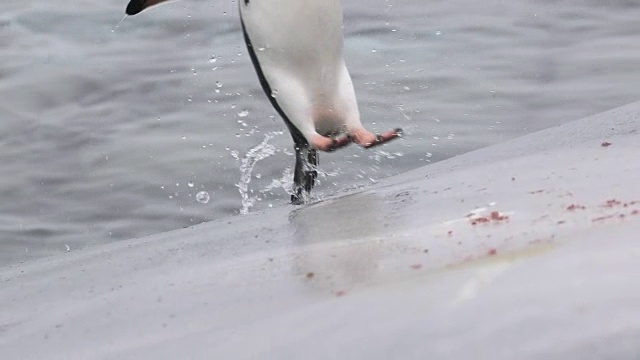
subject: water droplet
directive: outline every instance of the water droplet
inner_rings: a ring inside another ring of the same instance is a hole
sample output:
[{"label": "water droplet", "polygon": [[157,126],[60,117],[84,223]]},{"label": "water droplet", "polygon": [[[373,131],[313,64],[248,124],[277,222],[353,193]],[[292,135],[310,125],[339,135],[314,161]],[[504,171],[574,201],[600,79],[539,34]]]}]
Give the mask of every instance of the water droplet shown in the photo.
[{"label": "water droplet", "polygon": [[249,112],[248,110],[243,110],[237,114],[239,118],[240,117],[243,118],[247,116],[248,116]]},{"label": "water droplet", "polygon": [[273,89],[271,93],[271,96],[274,98],[276,98],[278,94],[278,90],[277,89]]},{"label": "water droplet", "polygon": [[187,183],[187,186],[191,188],[193,188],[195,184],[194,183],[190,181],[190,182]]},{"label": "water droplet", "polygon": [[208,192],[204,191],[201,191],[196,194],[196,199],[199,203],[206,204],[210,201],[210,196]]},{"label": "water droplet", "polygon": [[437,36],[438,36],[442,35],[442,31],[438,30],[435,32],[436,37]]},{"label": "water droplet", "polygon": [[210,63],[214,63],[217,62],[218,58],[215,54],[213,55],[211,55],[209,61]]},{"label": "water droplet", "polygon": [[215,85],[216,85],[217,88],[221,88],[223,85],[220,81],[216,81]]}]

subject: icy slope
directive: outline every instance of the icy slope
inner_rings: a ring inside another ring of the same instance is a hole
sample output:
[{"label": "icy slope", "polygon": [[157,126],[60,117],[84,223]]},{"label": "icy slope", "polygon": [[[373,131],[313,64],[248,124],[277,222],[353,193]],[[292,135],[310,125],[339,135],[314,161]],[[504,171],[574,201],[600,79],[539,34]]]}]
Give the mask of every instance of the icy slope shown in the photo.
[{"label": "icy slope", "polygon": [[640,102],[610,111],[437,163],[387,180],[365,191],[298,208],[288,206],[149,237],[119,243],[0,269],[0,358],[5,359],[357,359],[640,359]]}]

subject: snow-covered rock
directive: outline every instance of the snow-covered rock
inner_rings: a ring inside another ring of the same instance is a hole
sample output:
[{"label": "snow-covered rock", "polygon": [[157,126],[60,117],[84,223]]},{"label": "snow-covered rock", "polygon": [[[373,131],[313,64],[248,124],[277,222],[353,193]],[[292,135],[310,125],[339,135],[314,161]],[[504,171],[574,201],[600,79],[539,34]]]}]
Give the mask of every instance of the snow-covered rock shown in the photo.
[{"label": "snow-covered rock", "polygon": [[185,229],[69,253],[0,269],[0,358],[5,359],[557,359],[640,359],[640,102],[430,165],[386,180],[366,190],[301,207],[284,206],[263,212],[229,218]]}]

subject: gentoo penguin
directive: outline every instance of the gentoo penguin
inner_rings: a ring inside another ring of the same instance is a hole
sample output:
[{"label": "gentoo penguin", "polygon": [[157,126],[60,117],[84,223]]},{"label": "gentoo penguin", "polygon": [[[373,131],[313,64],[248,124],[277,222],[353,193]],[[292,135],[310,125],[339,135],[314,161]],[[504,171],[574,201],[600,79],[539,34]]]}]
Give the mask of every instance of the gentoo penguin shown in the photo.
[{"label": "gentoo penguin", "polygon": [[[317,177],[318,150],[329,152],[354,142],[364,147],[372,147],[401,136],[401,130],[397,129],[376,135],[365,129],[361,122],[353,84],[343,57],[343,20],[341,0],[239,0],[240,19],[247,48],[261,84],[272,105],[285,122],[293,138],[296,155],[293,193],[291,199],[293,203],[305,203]],[[127,15],[134,15],[149,7],[168,0],[131,0],[126,9]]]}]

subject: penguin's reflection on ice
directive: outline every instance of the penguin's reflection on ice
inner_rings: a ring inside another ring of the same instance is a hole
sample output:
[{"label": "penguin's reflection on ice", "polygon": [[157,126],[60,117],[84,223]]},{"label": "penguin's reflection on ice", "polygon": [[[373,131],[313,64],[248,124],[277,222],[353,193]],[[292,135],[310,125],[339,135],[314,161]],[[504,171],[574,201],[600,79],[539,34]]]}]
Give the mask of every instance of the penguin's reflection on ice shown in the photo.
[{"label": "penguin's reflection on ice", "polygon": [[[293,138],[296,157],[292,202],[298,204],[307,202],[317,176],[318,150],[330,152],[354,142],[359,145],[367,148],[381,144],[401,136],[401,129],[395,129],[376,135],[364,128],[361,122],[353,84],[343,57],[343,20],[341,0],[239,0],[239,10],[244,39],[260,82],[272,105],[285,122]],[[134,15],[149,7],[168,0],[131,0],[126,9],[127,15]]]},{"label": "penguin's reflection on ice", "polygon": [[365,285],[376,281],[381,273],[380,265],[386,253],[384,240],[387,234],[383,224],[388,215],[381,199],[372,194],[357,194],[334,202],[330,200],[292,211],[290,221],[294,231],[295,246],[298,250],[293,260],[292,268],[293,276],[303,282],[304,287],[320,294],[333,293],[337,295],[347,293],[361,285]]}]

